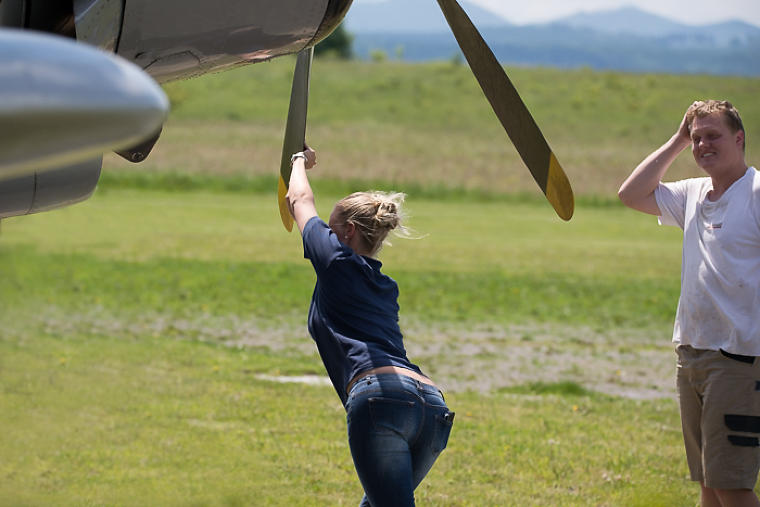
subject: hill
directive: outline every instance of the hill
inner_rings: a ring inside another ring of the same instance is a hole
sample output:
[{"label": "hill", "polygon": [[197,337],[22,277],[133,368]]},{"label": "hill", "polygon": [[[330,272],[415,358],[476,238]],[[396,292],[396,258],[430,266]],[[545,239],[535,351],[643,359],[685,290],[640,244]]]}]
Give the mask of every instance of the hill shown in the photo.
[{"label": "hill", "polygon": [[[486,192],[491,194],[522,193],[538,197],[539,192],[487,102],[469,68],[462,64],[340,61],[317,57],[313,67],[309,105],[308,139],[320,152],[319,181],[363,182],[358,188],[402,188],[408,192]],[[671,136],[686,108],[696,98],[726,98],[738,106],[748,133],[747,160],[756,165],[759,144],[752,141],[760,130],[760,80],[748,78],[600,72],[583,69],[567,71],[550,68],[508,67],[508,73],[566,171],[578,195],[600,196],[617,201],[616,192],[622,180],[643,157]],[[198,188],[208,188],[216,184],[204,179],[206,174],[229,174],[233,188],[251,188],[237,178],[274,177],[281,155],[282,137],[292,78],[293,59],[281,58],[268,63],[249,66],[210,76],[164,85],[172,101],[172,115],[151,157],[137,166],[116,158],[120,169],[153,180],[145,183],[146,187],[161,188],[162,173],[173,170],[199,175]],[[690,154],[684,154],[670,173],[670,177],[695,175]],[[268,191],[277,181],[261,180],[263,190]],[[108,177],[115,177],[114,162],[109,162]]]},{"label": "hill", "polygon": [[589,12],[584,12],[558,19],[550,24],[597,31],[596,32],[614,35],[629,35],[657,40],[665,47],[732,48],[739,48],[757,43],[760,39],[760,28],[742,21],[737,20],[698,26],[687,25],[632,7],[625,7],[620,9]]},{"label": "hill", "polygon": [[[760,28],[738,21],[700,26],[685,25],[633,8],[577,14],[545,24],[519,26],[510,24],[495,15],[487,14],[488,20],[476,10],[473,19],[498,59],[507,64],[554,66],[562,68],[588,67],[601,70],[617,70],[639,72],[697,73],[723,75],[760,76]],[[354,49],[357,56],[366,59],[380,52],[408,61],[446,60],[459,57],[460,53],[453,36],[445,25],[439,29],[432,29],[444,21],[435,4],[430,2],[409,2],[415,6],[411,16],[397,4],[397,0],[378,3],[358,3],[347,15],[346,28],[354,34]],[[378,9],[371,25],[365,22],[368,6]]]},{"label": "hill", "polygon": [[[377,1],[355,0],[345,20],[346,28],[353,33],[360,34],[379,32],[384,33],[431,33],[448,31],[448,26],[443,15],[435,2],[430,0],[383,0]],[[507,20],[495,13],[463,0],[460,4],[475,24],[480,27],[504,26],[509,24]]]},{"label": "hill", "polygon": [[686,26],[666,18],[632,7],[624,7],[620,9],[582,12],[555,20],[550,24],[562,25],[575,28],[590,29],[602,32],[621,34],[622,33],[646,37],[659,37],[683,30]]}]

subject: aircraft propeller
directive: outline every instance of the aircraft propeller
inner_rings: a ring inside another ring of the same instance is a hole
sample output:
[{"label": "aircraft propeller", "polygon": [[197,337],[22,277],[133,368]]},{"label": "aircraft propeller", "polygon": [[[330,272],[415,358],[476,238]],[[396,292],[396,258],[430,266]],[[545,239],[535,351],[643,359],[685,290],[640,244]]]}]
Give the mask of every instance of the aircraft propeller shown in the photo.
[{"label": "aircraft propeller", "polygon": [[553,207],[560,218],[567,221],[572,217],[574,209],[574,197],[569,181],[533,118],[500,64],[467,15],[456,0],[437,0],[455,37],[483,91],[518,152],[549,202]]},{"label": "aircraft propeller", "polygon": [[[533,177],[559,217],[567,221],[572,217],[574,210],[574,196],[569,180],[530,113],[501,65],[465,12],[456,0],[437,0],[440,7],[461,49],[492,108]],[[289,213],[285,200],[291,170],[290,155],[303,149],[305,132],[310,70],[313,52],[313,48],[306,48],[299,53],[295,69],[278,185],[278,201],[282,221],[288,231],[292,230],[293,220]]]},{"label": "aircraft propeller", "polygon": [[291,232],[293,225],[293,218],[290,213],[285,198],[288,189],[291,170],[291,155],[303,150],[305,145],[306,120],[307,116],[310,74],[314,48],[309,46],[298,53],[295,68],[282,152],[280,170],[280,176],[278,184],[278,202],[281,220],[287,231]]}]

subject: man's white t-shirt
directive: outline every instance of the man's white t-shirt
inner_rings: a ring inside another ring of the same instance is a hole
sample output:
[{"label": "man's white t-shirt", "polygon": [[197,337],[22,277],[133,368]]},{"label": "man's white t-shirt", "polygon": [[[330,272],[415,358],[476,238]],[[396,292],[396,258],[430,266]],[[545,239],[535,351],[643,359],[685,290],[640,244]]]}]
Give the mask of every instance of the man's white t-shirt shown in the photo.
[{"label": "man's white t-shirt", "polygon": [[673,343],[688,345],[698,349],[722,350],[739,355],[760,356],[760,173],[751,166],[716,202],[708,201],[707,194],[713,188],[710,177],[689,179],[670,183],[661,183],[655,191],[655,197],[661,213],[660,224],[678,226],[684,230],[682,259],[681,290],[673,336]]}]

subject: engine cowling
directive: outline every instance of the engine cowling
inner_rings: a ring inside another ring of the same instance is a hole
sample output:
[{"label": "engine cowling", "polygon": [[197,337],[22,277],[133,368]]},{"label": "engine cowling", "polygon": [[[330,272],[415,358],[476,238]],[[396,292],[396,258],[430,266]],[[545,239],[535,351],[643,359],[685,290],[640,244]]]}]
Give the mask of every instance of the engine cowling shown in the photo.
[{"label": "engine cowling", "polygon": [[40,171],[22,176],[0,181],[0,219],[45,211],[77,203],[87,199],[95,190],[101,172],[102,156],[90,161],[46,171]]},{"label": "engine cowling", "polygon": [[2,74],[0,89],[0,212],[0,218],[48,210],[81,201],[91,195],[99,176],[103,152],[131,146],[156,133],[168,114],[168,99],[155,81],[130,62],[87,45],[56,36],[23,30],[1,29],[0,34],[0,67]]},{"label": "engine cowling", "polygon": [[254,63],[297,52],[320,41],[336,28],[351,5],[352,0],[229,0],[222,1],[178,0],[74,0],[74,7],[77,38],[114,51],[121,56],[135,63],[160,82],[187,78],[247,63]]}]

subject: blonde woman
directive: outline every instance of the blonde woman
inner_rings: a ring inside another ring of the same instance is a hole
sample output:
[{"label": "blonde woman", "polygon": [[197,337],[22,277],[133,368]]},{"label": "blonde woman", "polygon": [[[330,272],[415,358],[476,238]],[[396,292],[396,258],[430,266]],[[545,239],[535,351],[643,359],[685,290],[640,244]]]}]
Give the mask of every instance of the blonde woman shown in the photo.
[{"label": "blonde woman", "polygon": [[398,287],[395,281],[381,272],[381,262],[375,258],[389,232],[402,226],[401,206],[405,195],[376,192],[362,192],[349,195],[336,203],[327,224],[318,217],[311,188],[305,172],[316,164],[316,153],[308,148],[292,157],[292,171],[287,198],[289,208],[302,234],[305,256],[313,265],[317,278],[308,316],[308,326],[330,378],[347,412],[348,439],[355,467],[365,493],[360,505],[376,507],[401,507],[414,505],[414,490],[426,475],[447,443],[454,416],[448,409],[441,392],[429,377],[407,358],[398,321]]}]

